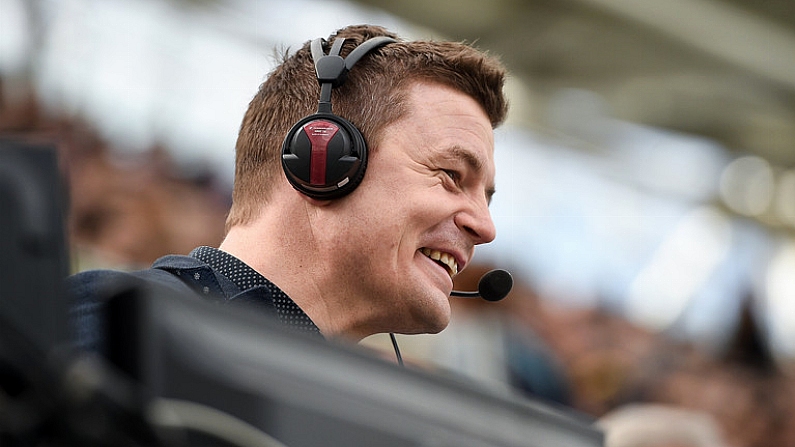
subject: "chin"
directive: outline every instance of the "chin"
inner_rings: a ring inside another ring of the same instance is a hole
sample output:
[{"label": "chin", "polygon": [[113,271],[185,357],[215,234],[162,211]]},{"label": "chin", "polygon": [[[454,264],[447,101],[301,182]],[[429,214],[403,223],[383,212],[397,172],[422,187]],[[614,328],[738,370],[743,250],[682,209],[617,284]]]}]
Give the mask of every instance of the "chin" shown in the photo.
[{"label": "chin", "polygon": [[443,324],[440,324],[433,327],[428,327],[427,330],[426,330],[421,333],[430,334],[437,334],[446,328],[449,324],[449,320]]},{"label": "chin", "polygon": [[449,325],[451,317],[451,309],[449,303],[445,300],[444,306],[423,309],[421,315],[416,316],[414,329],[410,332],[405,333],[418,334],[436,334],[442,331]]}]

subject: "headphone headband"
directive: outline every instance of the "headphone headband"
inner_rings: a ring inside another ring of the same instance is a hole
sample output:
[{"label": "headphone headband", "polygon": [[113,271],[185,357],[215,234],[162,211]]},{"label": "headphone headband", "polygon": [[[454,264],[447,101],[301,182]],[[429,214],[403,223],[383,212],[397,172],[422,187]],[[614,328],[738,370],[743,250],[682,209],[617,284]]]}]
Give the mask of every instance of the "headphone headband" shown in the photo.
[{"label": "headphone headband", "polygon": [[346,58],[342,58],[340,54],[345,38],[338,38],[334,40],[328,54],[324,53],[322,46],[323,38],[318,38],[313,40],[310,45],[311,53],[315,66],[316,76],[321,87],[321,94],[319,102],[318,112],[331,112],[331,89],[340,86],[346,81],[349,70],[365,55],[369,52],[397,40],[384,36],[369,39],[353,49]]}]

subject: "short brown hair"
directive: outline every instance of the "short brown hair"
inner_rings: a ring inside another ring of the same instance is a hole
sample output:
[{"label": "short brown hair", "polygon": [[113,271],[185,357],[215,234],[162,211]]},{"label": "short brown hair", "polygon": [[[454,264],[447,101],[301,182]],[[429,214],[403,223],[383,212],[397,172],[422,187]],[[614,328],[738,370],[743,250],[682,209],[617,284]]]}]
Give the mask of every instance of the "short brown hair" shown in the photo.
[{"label": "short brown hair", "polygon": [[[503,121],[507,112],[507,102],[502,91],[506,71],[498,60],[463,43],[427,41],[404,41],[382,27],[367,25],[345,27],[331,35],[325,44],[329,45],[337,38],[346,38],[340,55],[345,56],[354,48],[372,37],[388,36],[399,40],[371,52],[360,60],[349,74],[345,83],[332,91],[333,112],[348,120],[361,131],[370,150],[375,150],[382,130],[406,114],[405,93],[412,82],[425,81],[449,86],[470,96],[482,106],[494,128]],[[317,111],[319,88],[308,42],[292,56],[285,55],[283,62],[271,73],[252,100],[242,122],[236,146],[236,167],[232,206],[227,221],[227,228],[249,222],[268,199],[272,185],[281,173],[280,155],[283,138],[298,120]]]}]

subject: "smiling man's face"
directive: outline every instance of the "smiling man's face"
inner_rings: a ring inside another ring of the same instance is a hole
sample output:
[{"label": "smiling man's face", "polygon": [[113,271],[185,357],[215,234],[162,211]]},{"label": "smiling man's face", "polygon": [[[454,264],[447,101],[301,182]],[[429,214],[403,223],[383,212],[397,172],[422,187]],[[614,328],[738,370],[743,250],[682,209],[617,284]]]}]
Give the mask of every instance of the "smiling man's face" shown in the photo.
[{"label": "smiling man's face", "polygon": [[488,117],[476,101],[461,92],[438,84],[416,82],[408,91],[408,113],[400,120],[386,127],[378,146],[371,151],[369,167],[362,183],[356,191],[339,204],[348,220],[334,225],[339,242],[332,255],[341,271],[340,281],[345,282],[353,306],[371,306],[373,326],[363,332],[435,333],[445,328],[450,320],[449,295],[452,289],[452,277],[464,268],[472,258],[474,246],[494,240],[495,230],[488,207],[494,187],[493,131]]}]

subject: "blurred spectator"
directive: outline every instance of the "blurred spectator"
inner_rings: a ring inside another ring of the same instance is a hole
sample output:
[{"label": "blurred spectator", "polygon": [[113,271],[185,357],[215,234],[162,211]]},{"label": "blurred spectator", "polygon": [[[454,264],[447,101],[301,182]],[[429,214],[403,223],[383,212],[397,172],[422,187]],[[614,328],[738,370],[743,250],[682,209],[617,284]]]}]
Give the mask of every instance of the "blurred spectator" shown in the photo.
[{"label": "blurred spectator", "polygon": [[681,409],[676,407],[657,405],[627,405],[611,412],[598,421],[597,425],[605,431],[605,447],[728,447],[722,436],[720,428],[713,418],[706,413]]}]

